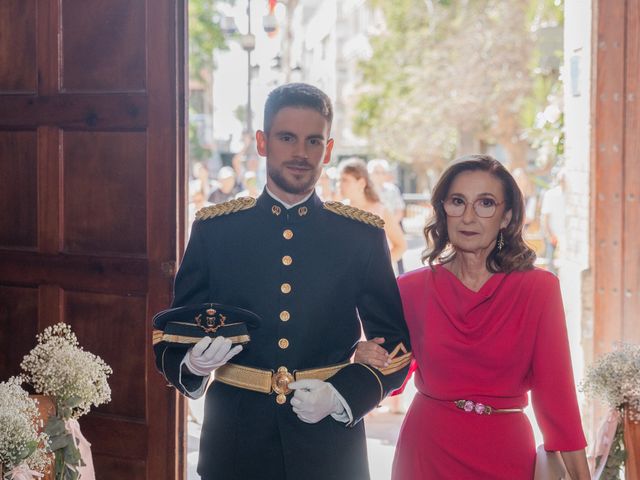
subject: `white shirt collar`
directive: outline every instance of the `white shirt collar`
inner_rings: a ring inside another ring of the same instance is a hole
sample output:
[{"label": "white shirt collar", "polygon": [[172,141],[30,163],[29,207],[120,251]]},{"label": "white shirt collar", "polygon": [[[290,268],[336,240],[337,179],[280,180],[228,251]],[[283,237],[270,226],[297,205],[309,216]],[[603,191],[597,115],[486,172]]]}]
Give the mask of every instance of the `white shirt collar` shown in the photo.
[{"label": "white shirt collar", "polygon": [[315,190],[313,190],[306,196],[301,200],[293,204],[290,204],[284,201],[272,192],[271,192],[267,186],[264,187],[266,191],[271,197],[279,202],[288,210],[307,201],[313,194]]}]

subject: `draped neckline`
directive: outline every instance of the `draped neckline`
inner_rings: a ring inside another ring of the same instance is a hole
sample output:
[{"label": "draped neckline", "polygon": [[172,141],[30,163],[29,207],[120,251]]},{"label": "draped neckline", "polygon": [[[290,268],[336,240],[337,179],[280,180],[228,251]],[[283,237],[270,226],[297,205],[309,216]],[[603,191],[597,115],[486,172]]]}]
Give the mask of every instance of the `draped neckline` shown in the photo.
[{"label": "draped neckline", "polygon": [[481,286],[478,290],[473,290],[466,285],[450,270],[443,265],[436,265],[436,273],[442,270],[446,272],[450,279],[450,283],[457,285],[462,292],[467,292],[470,296],[479,295],[485,298],[490,297],[506,275],[503,273],[493,273]]},{"label": "draped neckline", "polygon": [[507,275],[503,273],[495,273],[484,283],[478,291],[472,290],[462,283],[454,273],[448,270],[441,265],[437,265],[433,274],[435,275],[433,285],[437,293],[435,297],[436,303],[440,305],[441,310],[451,326],[464,335],[467,342],[474,338],[479,340],[499,328],[506,319],[497,313],[496,307],[503,302],[496,303],[498,294]]}]

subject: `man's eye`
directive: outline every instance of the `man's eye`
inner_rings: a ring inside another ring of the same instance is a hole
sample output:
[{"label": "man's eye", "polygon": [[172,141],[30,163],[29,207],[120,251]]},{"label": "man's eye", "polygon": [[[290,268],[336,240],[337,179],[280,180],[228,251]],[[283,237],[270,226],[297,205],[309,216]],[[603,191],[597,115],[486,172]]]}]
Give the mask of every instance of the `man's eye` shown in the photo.
[{"label": "man's eye", "polygon": [[319,139],[310,139],[309,142],[311,145],[318,146],[316,145],[321,145],[321,140]]},{"label": "man's eye", "polygon": [[280,140],[284,142],[289,142],[293,141],[293,137],[290,135],[282,135],[281,137],[280,135]]}]

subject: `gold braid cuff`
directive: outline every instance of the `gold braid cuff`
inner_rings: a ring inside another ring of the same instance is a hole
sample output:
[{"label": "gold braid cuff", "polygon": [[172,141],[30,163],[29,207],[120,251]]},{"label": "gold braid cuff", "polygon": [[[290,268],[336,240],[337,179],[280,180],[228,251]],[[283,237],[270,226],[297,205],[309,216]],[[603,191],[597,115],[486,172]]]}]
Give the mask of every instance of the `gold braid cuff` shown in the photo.
[{"label": "gold braid cuff", "polygon": [[389,366],[384,368],[379,369],[382,374],[386,376],[396,372],[404,368],[411,363],[412,357],[412,353],[408,352],[406,348],[401,341],[393,350],[390,354],[389,358],[390,362]]},{"label": "gold braid cuff", "polygon": [[196,220],[205,220],[216,217],[226,215],[240,211],[250,209],[256,205],[256,199],[249,197],[240,197],[242,198],[232,200],[222,203],[201,208],[196,214]]},{"label": "gold braid cuff", "polygon": [[331,201],[327,202],[324,202],[324,208],[336,214],[380,228],[384,228],[384,220],[378,216],[372,213],[350,206],[344,204],[340,202]]}]

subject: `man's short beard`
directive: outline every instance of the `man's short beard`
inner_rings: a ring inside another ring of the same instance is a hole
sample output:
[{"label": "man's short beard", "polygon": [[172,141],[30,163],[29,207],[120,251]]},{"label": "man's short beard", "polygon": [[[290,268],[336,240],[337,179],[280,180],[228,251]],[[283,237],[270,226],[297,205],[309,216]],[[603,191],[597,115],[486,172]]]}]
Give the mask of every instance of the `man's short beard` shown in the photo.
[{"label": "man's short beard", "polygon": [[300,184],[299,183],[293,184],[290,182],[282,175],[280,170],[275,170],[268,172],[269,178],[282,190],[290,194],[297,195],[310,192],[314,187],[319,176],[312,176],[307,182]]}]

